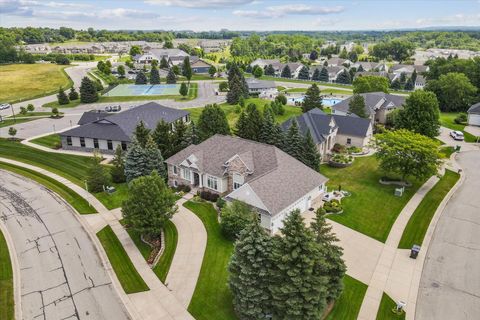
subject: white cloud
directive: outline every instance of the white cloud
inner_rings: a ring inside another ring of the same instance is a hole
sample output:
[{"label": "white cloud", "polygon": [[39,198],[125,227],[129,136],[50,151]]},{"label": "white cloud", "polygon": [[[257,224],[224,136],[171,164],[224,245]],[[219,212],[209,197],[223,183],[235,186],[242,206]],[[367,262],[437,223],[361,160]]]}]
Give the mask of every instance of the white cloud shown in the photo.
[{"label": "white cloud", "polygon": [[315,20],[313,24],[315,26],[321,27],[337,25],[340,21],[340,19],[329,19],[319,18]]},{"label": "white cloud", "polygon": [[216,8],[221,7],[225,8],[248,4],[255,2],[255,0],[146,0],[145,3],[155,5],[172,6],[190,8]]},{"label": "white cloud", "polygon": [[242,17],[259,18],[278,18],[289,15],[325,15],[339,13],[345,11],[344,7],[340,6],[328,7],[316,7],[303,4],[287,4],[289,5],[276,6],[272,6],[268,7],[261,11],[259,10],[237,10],[233,11],[234,15]]}]

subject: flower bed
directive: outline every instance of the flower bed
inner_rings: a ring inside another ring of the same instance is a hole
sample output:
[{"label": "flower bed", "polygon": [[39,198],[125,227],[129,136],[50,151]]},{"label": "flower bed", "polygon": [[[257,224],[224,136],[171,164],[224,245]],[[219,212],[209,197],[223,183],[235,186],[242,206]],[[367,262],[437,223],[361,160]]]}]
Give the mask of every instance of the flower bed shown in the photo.
[{"label": "flower bed", "polygon": [[329,165],[333,167],[342,168],[350,166],[352,164],[354,160],[353,156],[344,154],[334,154],[330,157],[329,161]]},{"label": "flower bed", "polygon": [[339,214],[343,212],[343,208],[339,200],[335,199],[331,199],[333,200],[324,203],[323,208],[327,214],[328,213]]}]

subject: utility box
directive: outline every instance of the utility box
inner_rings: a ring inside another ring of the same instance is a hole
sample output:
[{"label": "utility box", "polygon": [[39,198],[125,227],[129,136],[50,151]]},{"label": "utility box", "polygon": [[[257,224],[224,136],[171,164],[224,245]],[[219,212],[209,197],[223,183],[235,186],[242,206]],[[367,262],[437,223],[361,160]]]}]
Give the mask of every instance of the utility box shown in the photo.
[{"label": "utility box", "polygon": [[404,191],[404,187],[400,187],[402,188],[395,188],[395,196],[399,197],[403,196]]},{"label": "utility box", "polygon": [[421,247],[417,245],[413,245],[411,249],[410,258],[415,259],[416,259],[421,248]]},{"label": "utility box", "polygon": [[456,145],[455,150],[456,152],[460,152],[461,148],[461,146],[460,145]]}]

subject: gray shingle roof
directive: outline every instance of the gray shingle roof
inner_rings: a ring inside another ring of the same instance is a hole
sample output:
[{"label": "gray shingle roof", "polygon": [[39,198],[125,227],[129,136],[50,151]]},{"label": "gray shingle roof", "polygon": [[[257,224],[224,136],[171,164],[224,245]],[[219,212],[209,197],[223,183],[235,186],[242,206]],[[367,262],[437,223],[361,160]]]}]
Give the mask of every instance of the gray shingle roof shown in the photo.
[{"label": "gray shingle roof", "polygon": [[246,81],[249,89],[265,89],[276,88],[275,82],[273,81],[264,80],[260,80],[253,78],[247,78]]},{"label": "gray shingle roof", "polygon": [[467,112],[470,114],[480,114],[480,102],[478,103],[477,103],[473,105],[469,108]]},{"label": "gray shingle roof", "polygon": [[237,154],[253,173],[245,177],[245,181],[252,189],[272,215],[277,214],[310,191],[327,181],[325,177],[274,146],[230,136],[216,135],[199,144],[190,146],[167,159],[166,163],[173,165],[179,165],[192,155],[197,159],[196,164],[200,172],[223,178],[225,172],[225,162]]},{"label": "gray shingle roof", "polygon": [[140,121],[144,122],[146,127],[153,130],[162,118],[165,122],[171,123],[189,114],[189,112],[184,110],[171,108],[166,107],[154,102],[149,103],[139,106],[130,109],[116,114],[111,115],[103,119],[81,125],[78,127],[61,133],[62,136],[71,136],[102,139],[122,141],[129,141],[134,131],[136,126]]},{"label": "gray shingle roof", "polygon": [[[365,98],[366,111],[369,115],[374,114],[378,108],[391,109],[401,107],[404,103],[406,98],[405,96],[401,96],[383,93],[384,92],[373,92],[369,93],[365,93],[359,94]],[[347,113],[349,110],[349,103],[352,97],[350,97],[332,106],[332,109],[340,111]]]},{"label": "gray shingle roof", "polygon": [[[313,109],[295,118],[299,126],[299,130],[304,136],[309,129],[313,139],[316,144],[319,144],[326,140],[326,139],[330,133],[330,125],[333,117],[333,129],[338,127],[338,134],[360,137],[366,137],[371,124],[370,120],[353,115],[348,116],[338,115],[330,115],[325,113],[319,109]],[[285,132],[289,128],[293,120],[289,119],[281,125],[282,128]]]},{"label": "gray shingle roof", "polygon": [[77,123],[79,125],[83,125],[94,121],[103,119],[111,115],[111,114],[104,111],[103,111],[91,110],[93,111],[84,112],[81,117]]}]

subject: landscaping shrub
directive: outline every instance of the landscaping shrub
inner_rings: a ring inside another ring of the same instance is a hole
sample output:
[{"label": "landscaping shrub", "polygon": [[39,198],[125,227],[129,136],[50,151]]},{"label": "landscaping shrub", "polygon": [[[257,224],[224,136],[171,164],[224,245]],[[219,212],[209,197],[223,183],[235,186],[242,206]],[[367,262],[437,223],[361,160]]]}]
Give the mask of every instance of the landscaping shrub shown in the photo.
[{"label": "landscaping shrub", "polygon": [[347,147],[347,151],[349,154],[356,153],[361,153],[362,151],[362,149],[358,147],[352,146],[348,148]]},{"label": "landscaping shrub", "polygon": [[460,113],[454,120],[455,123],[458,124],[465,124],[467,121],[468,120],[467,115],[466,113]]},{"label": "landscaping shrub", "polygon": [[338,200],[334,199],[330,200],[332,201],[326,202],[324,204],[323,209],[328,213],[338,213],[342,211],[343,209],[341,204]]},{"label": "landscaping shrub", "polygon": [[330,161],[334,162],[339,163],[347,164],[353,162],[353,157],[350,155],[342,154],[338,153],[340,154],[334,154],[330,159]]},{"label": "landscaping shrub", "polygon": [[219,197],[216,202],[217,207],[220,209],[221,209],[225,206],[226,202],[222,197]]},{"label": "landscaping shrub", "polygon": [[225,82],[221,82],[219,85],[219,88],[220,92],[224,92],[228,91],[228,82],[224,81]]},{"label": "landscaping shrub", "polygon": [[252,210],[248,205],[243,202],[238,201],[234,201],[223,207],[221,211],[221,222],[220,224],[222,233],[224,234],[226,238],[233,240],[237,238],[240,233],[254,218],[254,214]]},{"label": "landscaping shrub", "polygon": [[284,94],[280,94],[276,96],[275,101],[281,103],[282,105],[286,105],[287,103],[287,99],[285,95]]},{"label": "landscaping shrub", "polygon": [[345,153],[346,151],[346,147],[343,145],[336,143],[333,148],[332,151],[336,153]]},{"label": "landscaping shrub", "polygon": [[176,188],[176,189],[178,192],[182,192],[187,193],[191,191],[191,187],[189,185],[179,184]]},{"label": "landscaping shrub", "polygon": [[215,202],[218,200],[219,196],[218,194],[209,191],[203,190],[205,191],[198,191],[198,195],[203,199],[208,201]]}]

